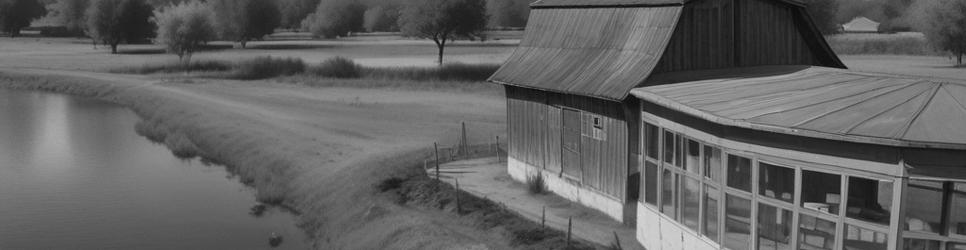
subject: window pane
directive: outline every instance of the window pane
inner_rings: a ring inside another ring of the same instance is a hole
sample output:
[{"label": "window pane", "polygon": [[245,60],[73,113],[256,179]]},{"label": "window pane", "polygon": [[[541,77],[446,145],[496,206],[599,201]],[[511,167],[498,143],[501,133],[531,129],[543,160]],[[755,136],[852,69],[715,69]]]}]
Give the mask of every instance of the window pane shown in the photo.
[{"label": "window pane", "polygon": [[662,190],[661,211],[672,218],[676,218],[676,197],[675,193],[676,185],[676,179],[674,174],[670,170],[666,169],[663,171],[662,186]]},{"label": "window pane", "polygon": [[891,211],[893,192],[893,187],[892,182],[866,179],[857,177],[849,177],[847,209],[846,213],[848,217],[865,221],[872,222],[884,225],[889,225]]},{"label": "window pane", "polygon": [[704,146],[704,176],[707,177],[716,182],[720,182],[721,176],[721,149],[710,146]]},{"label": "window pane", "polygon": [[791,203],[793,203],[794,199],[793,195],[794,191],[795,170],[793,169],[760,162],[759,165],[759,194],[776,199]]},{"label": "window pane", "polygon": [[728,164],[727,170],[728,178],[727,182],[729,187],[751,192],[751,160],[747,158],[732,155],[728,155]]},{"label": "window pane", "polygon": [[682,183],[681,199],[681,222],[687,227],[691,229],[695,232],[699,232],[700,193],[701,183],[697,179],[681,176]]},{"label": "window pane", "polygon": [[966,250],[966,243],[958,243],[952,242],[947,244],[947,250]]},{"label": "window pane", "polygon": [[725,247],[734,250],[742,250],[751,248],[750,240],[751,218],[751,201],[746,199],[730,195],[726,195],[726,209],[724,243]]},{"label": "window pane", "polygon": [[652,159],[659,159],[659,145],[660,129],[657,127],[648,123],[645,123],[645,148],[646,156]]},{"label": "window pane", "polygon": [[846,224],[846,237],[844,241],[844,249],[849,250],[879,250],[887,248],[887,234],[856,226]]},{"label": "window pane", "polygon": [[[949,227],[949,231],[951,234],[966,235],[966,184],[962,183],[956,183],[954,186],[954,190],[951,198],[951,203]],[[966,250],[966,246],[965,244],[963,249]]]},{"label": "window pane", "polygon": [[657,206],[658,180],[658,171],[659,167],[655,163],[649,162],[645,162],[644,185],[643,184],[644,201],[649,204]]},{"label": "window pane", "polygon": [[675,151],[676,145],[676,141],[674,133],[665,130],[663,139],[664,141],[664,162],[671,164],[675,163],[674,162]]},{"label": "window pane", "polygon": [[802,170],[802,191],[801,198],[803,207],[835,215],[839,215],[839,209],[841,205],[841,177],[838,175]]},{"label": "window pane", "polygon": [[941,222],[943,198],[943,182],[924,181],[910,180],[908,186],[907,193],[905,201],[907,205],[906,220],[904,224],[905,230],[912,231],[932,233],[940,233],[941,229]]},{"label": "window pane", "polygon": [[683,167],[684,165],[684,159],[685,141],[684,137],[679,134],[676,137],[675,144],[677,148],[675,150],[675,162],[674,160],[675,165],[679,167]]},{"label": "window pane", "polygon": [[684,165],[687,170],[696,174],[700,174],[700,165],[701,161],[700,156],[701,145],[697,142],[689,139],[685,139],[686,143],[686,152],[685,163]]},{"label": "window pane", "polygon": [[799,249],[808,250],[833,250],[836,238],[836,223],[809,215],[802,213],[799,220]]},{"label": "window pane", "polygon": [[788,210],[779,208],[764,204],[759,204],[758,219],[758,250],[792,250],[791,242],[792,226],[792,212]]},{"label": "window pane", "polygon": [[705,188],[703,209],[704,213],[704,227],[703,234],[718,243],[718,231],[720,223],[718,218],[719,204],[718,200],[720,196],[719,190],[710,185],[706,185]]},{"label": "window pane", "polygon": [[941,250],[941,242],[932,240],[918,239],[906,238],[903,242],[903,250]]}]

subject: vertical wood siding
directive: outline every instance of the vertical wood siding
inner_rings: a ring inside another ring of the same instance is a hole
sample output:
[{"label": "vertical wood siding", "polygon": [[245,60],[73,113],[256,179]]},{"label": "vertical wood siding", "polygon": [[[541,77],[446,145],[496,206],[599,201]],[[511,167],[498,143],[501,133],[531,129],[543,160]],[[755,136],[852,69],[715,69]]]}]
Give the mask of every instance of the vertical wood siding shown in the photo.
[{"label": "vertical wood siding", "polygon": [[[628,165],[630,143],[636,143],[636,137],[630,137],[624,104],[595,98],[546,92],[516,87],[507,86],[509,150],[510,156],[532,165],[557,173],[567,173],[569,177],[577,178],[584,187],[595,190],[623,201],[626,195],[626,184],[629,172]],[[560,145],[566,142],[566,129],[563,125],[568,112],[576,112],[579,125],[575,128],[578,153],[571,155]],[[595,117],[600,119],[604,131],[601,138],[595,138],[593,121]],[[577,159],[563,159],[570,157]]]},{"label": "vertical wood siding", "polygon": [[[766,0],[695,0],[685,5],[669,43],[655,70],[656,73],[679,71],[767,65],[824,65],[814,59],[815,55],[799,29],[806,23],[797,20],[802,18],[793,8],[799,8],[778,1]],[[824,39],[820,36],[812,39]]]}]

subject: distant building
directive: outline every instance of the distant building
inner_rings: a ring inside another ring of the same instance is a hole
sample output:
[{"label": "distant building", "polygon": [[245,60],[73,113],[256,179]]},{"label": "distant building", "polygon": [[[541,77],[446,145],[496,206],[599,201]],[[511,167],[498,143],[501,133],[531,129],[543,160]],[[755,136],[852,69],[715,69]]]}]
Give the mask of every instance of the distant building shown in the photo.
[{"label": "distant building", "polygon": [[879,32],[879,25],[881,24],[865,17],[860,16],[853,19],[849,22],[842,25],[843,32],[850,33],[875,33]]},{"label": "distant building", "polygon": [[520,46],[490,80],[506,86],[509,145],[508,173],[521,183],[540,174],[550,190],[628,224],[637,224],[637,241],[650,250],[717,249],[947,249],[966,249],[966,128],[966,84],[848,71],[824,40],[800,1],[790,0],[543,0],[532,4],[531,18]]}]

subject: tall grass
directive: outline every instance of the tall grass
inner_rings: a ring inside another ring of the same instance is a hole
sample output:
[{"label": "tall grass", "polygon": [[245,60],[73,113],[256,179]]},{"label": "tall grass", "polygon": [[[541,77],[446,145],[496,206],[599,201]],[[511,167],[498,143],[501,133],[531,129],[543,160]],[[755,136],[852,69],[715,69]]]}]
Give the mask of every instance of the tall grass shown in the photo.
[{"label": "tall grass", "polygon": [[149,63],[138,66],[130,66],[112,69],[108,72],[115,73],[140,74],[173,73],[189,71],[196,72],[214,72],[227,71],[233,68],[233,64],[227,61],[213,60],[194,60],[186,67],[181,62],[175,61],[160,63]]},{"label": "tall grass", "polygon": [[936,55],[940,54],[928,44],[928,42],[922,35],[890,34],[844,34],[827,37],[827,40],[834,51],[839,54],[871,54],[904,55]]},{"label": "tall grass", "polygon": [[295,58],[276,58],[269,56],[260,56],[250,60],[241,61],[234,66],[232,72],[228,78],[247,80],[263,79],[281,76],[288,76],[303,73],[306,68],[306,64],[301,59]]},{"label": "tall grass", "polygon": [[369,67],[365,67],[362,74],[365,78],[380,79],[399,79],[423,81],[484,81],[496,71],[500,66],[496,64],[469,64],[454,63],[443,65],[439,67],[391,67],[387,68]]},{"label": "tall grass", "polygon": [[350,59],[342,57],[335,57],[324,61],[321,64],[311,67],[308,73],[317,76],[335,78],[360,78],[361,76],[362,67]]}]

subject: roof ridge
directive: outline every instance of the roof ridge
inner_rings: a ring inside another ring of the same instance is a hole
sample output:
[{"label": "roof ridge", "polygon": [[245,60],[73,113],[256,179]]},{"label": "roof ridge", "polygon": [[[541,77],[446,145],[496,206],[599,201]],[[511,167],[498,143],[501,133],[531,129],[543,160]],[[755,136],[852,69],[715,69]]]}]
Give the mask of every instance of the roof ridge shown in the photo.
[{"label": "roof ridge", "polygon": [[923,112],[933,101],[937,93],[944,83],[938,83],[934,88],[931,95],[924,103],[915,114],[912,119],[909,120],[907,124],[903,126],[903,131],[899,138],[904,138],[908,133],[911,128],[911,126],[919,117]]},{"label": "roof ridge", "polygon": [[848,105],[842,107],[813,117],[802,121],[790,126],[796,128],[804,124],[815,120],[826,115],[846,109],[867,101],[872,98],[879,97],[900,90],[910,87],[914,85],[919,82],[911,82],[902,87],[871,96],[871,97],[863,101],[858,102]]}]

